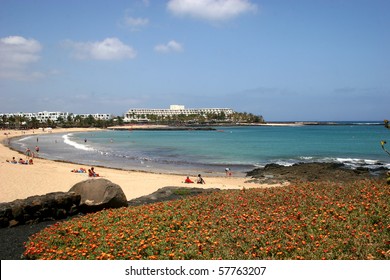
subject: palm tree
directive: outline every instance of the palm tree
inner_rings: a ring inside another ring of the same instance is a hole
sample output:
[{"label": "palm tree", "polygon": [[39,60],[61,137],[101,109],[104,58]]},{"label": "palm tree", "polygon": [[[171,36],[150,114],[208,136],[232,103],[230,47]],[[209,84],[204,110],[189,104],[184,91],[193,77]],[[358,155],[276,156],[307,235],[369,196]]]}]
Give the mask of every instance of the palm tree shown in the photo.
[{"label": "palm tree", "polygon": [[38,129],[39,127],[40,122],[38,121],[36,117],[32,117],[30,121],[29,122],[29,127],[33,129]]}]

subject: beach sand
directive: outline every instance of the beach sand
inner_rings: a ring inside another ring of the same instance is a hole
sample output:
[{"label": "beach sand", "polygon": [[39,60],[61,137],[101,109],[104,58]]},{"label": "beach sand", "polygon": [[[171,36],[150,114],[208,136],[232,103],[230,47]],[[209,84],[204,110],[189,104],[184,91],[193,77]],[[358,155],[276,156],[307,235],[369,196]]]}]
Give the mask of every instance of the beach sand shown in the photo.
[{"label": "beach sand", "polygon": [[[3,144],[7,137],[13,137],[29,135],[36,135],[44,133],[61,133],[81,131],[95,131],[98,129],[90,128],[86,129],[74,128],[68,129],[55,129],[47,131],[37,130],[27,130],[23,131],[15,130],[2,130],[0,137],[0,202],[9,202],[19,199],[24,199],[30,196],[37,195],[43,195],[51,192],[55,192],[59,191],[66,192],[75,184],[89,178],[86,173],[74,173],[70,170],[81,168],[89,169],[90,166],[77,164],[53,161],[39,158],[34,158],[34,165],[13,164],[6,162],[14,157],[17,159],[21,158],[25,159],[26,156],[16,151],[11,150]],[[184,183],[186,175],[174,175],[122,170],[107,168],[95,167],[95,171],[103,177],[120,186],[123,190],[128,201],[129,200],[150,194],[163,187],[168,186],[193,187],[228,189],[257,188],[276,186],[274,185],[253,183],[245,182],[250,178],[228,177],[209,177],[209,174],[202,174],[206,183],[205,185]],[[192,174],[191,179],[196,180],[195,175]],[[29,148],[34,151],[34,146]]]}]

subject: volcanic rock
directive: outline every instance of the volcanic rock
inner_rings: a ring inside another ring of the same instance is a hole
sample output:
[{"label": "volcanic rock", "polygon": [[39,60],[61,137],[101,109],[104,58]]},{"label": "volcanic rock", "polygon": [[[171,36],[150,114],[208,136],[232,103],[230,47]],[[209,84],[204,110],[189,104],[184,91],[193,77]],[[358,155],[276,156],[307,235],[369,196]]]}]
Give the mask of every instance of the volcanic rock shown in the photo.
[{"label": "volcanic rock", "polygon": [[108,180],[99,178],[100,179],[91,179],[80,182],[74,185],[68,192],[74,192],[81,195],[81,199],[79,207],[80,211],[84,213],[100,211],[100,210],[108,208],[115,208],[126,207],[128,206],[126,197],[123,191],[119,185],[115,184]]}]

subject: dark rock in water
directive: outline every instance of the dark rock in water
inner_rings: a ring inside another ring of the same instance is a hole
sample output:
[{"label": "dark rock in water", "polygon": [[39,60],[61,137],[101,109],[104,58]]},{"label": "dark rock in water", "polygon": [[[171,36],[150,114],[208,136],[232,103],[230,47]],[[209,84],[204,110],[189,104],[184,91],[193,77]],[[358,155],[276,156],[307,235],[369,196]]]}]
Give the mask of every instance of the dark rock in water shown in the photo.
[{"label": "dark rock in water", "polygon": [[79,207],[80,211],[84,213],[100,211],[100,210],[108,208],[114,208],[127,207],[127,200],[125,195],[123,191],[119,185],[115,184],[110,181],[106,179],[90,179],[78,183],[73,186],[68,192],[74,192],[80,195],[81,199]]},{"label": "dark rock in water", "polygon": [[128,203],[129,206],[135,206],[165,201],[180,199],[190,196],[194,196],[202,194],[209,194],[216,191],[220,191],[220,189],[206,189],[200,188],[172,187],[168,186],[163,188],[162,188],[151,194],[131,200]]},{"label": "dark rock in water", "polygon": [[291,166],[284,166],[276,164],[271,164],[267,165],[263,168],[257,168],[247,173],[248,177],[252,177],[252,181],[263,183],[282,183],[288,181],[319,181],[342,182],[353,181],[361,179],[385,176],[383,171],[376,174],[371,169],[365,168],[351,169],[340,163],[298,163]]}]

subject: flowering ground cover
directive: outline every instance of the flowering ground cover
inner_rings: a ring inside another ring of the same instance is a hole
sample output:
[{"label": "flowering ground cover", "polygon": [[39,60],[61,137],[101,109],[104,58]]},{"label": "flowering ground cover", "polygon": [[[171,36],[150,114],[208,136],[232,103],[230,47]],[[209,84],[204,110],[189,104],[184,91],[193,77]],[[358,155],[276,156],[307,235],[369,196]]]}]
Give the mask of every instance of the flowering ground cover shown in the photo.
[{"label": "flowering ground cover", "polygon": [[30,259],[270,259],[390,259],[390,186],[383,181],[364,180],[351,183],[332,183],[326,182],[306,183],[298,182],[285,187],[262,189],[228,190],[188,199],[102,211],[56,224],[41,231],[31,237],[25,246],[24,257]]}]

